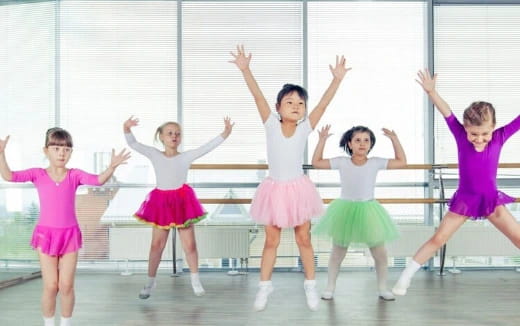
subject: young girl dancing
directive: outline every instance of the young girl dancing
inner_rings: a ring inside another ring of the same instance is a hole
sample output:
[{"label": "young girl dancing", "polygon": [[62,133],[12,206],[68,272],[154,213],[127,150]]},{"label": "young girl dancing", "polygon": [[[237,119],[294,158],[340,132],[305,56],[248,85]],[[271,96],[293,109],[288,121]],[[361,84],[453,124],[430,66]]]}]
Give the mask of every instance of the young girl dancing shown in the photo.
[{"label": "young girl dancing", "polygon": [[194,224],[205,218],[206,214],[191,187],[186,184],[188,171],[192,162],[220,145],[230,134],[234,125],[228,117],[224,119],[224,131],[206,144],[196,149],[179,153],[178,148],[182,140],[181,127],[177,122],[165,122],[156,129],[155,138],[160,140],[164,147],[164,151],[139,143],[131,132],[131,128],[138,125],[139,120],[131,117],[123,125],[124,135],[129,146],[136,151],[150,159],[154,168],[156,179],[156,188],[149,193],[135,215],[138,220],[153,226],[148,269],[148,281],[139,294],[139,298],[148,299],[156,285],[156,274],[171,227],[178,230],[183,248],[191,274],[191,283],[195,295],[200,296],[205,293],[199,278],[198,269],[198,255],[194,231]]},{"label": "young girl dancing", "polygon": [[459,186],[449,202],[449,210],[445,215],[435,233],[416,253],[412,260],[402,273],[392,290],[395,295],[405,295],[415,273],[457,230],[468,218],[472,220],[486,219],[490,222],[520,249],[520,226],[504,205],[515,200],[497,189],[497,173],[500,152],[505,142],[520,129],[520,114],[508,124],[498,129],[494,130],[496,122],[495,110],[491,103],[483,102],[473,102],[464,112],[462,125],[457,119],[448,105],[437,92],[435,88],[437,75],[431,76],[427,69],[418,73],[419,80],[417,80],[439,111],[444,117],[449,128],[455,139],[458,150],[459,174]]},{"label": "young girl dancing", "polygon": [[59,292],[61,303],[61,320],[60,325],[65,326],[70,325],[75,301],[74,286],[74,280],[78,256],[78,251],[82,245],[82,238],[75,211],[75,191],[81,185],[89,185],[98,186],[104,184],[112,175],[118,166],[125,163],[131,154],[123,150],[117,156],[112,150],[112,158],[108,169],[99,175],[90,174],[78,169],[69,168],[65,167],[71,157],[73,144],[71,135],[65,130],[60,128],[52,128],[47,131],[43,151],[49,161],[49,165],[46,169],[38,168],[32,168],[20,171],[11,171],[6,161],[5,150],[9,137],[4,140],[0,139],[0,173],[4,180],[12,182],[32,182],[37,190],[40,202],[40,215],[32,235],[31,246],[38,251],[43,282],[42,305],[42,311],[45,326],[54,325],[54,317],[56,305],[56,298]]},{"label": "young girl dancing", "polygon": [[254,99],[266,132],[269,175],[259,186],[253,199],[251,207],[251,215],[256,221],[265,225],[265,241],[262,256],[259,288],[253,308],[258,311],[265,309],[269,295],[273,290],[271,279],[282,228],[290,227],[294,229],[296,241],[303,264],[305,275],[304,287],[308,306],[313,310],[318,309],[319,297],[316,291],[316,287],[313,250],[310,237],[310,219],[323,211],[322,201],[315,187],[308,177],[303,174],[302,166],[304,150],[308,136],[319,121],[336,92],[347,71],[344,57],[337,58],[335,67],[329,66],[333,76],[331,83],[318,104],[306,119],[307,91],[300,86],[285,84],[278,94],[276,104],[277,115],[272,112],[249,67],[252,54],[246,55],[243,46],[237,46],[237,53],[231,53],[234,58],[231,62],[239,68]]},{"label": "young girl dancing", "polygon": [[335,169],[339,170],[341,182],[341,198],[331,202],[325,215],[315,227],[313,233],[326,236],[332,239],[333,245],[328,267],[328,285],[322,295],[322,299],[329,300],[333,299],[337,279],[341,264],[351,243],[362,243],[368,246],[374,260],[377,278],[379,297],[384,300],[395,300],[393,294],[387,290],[387,254],[384,243],[397,238],[398,232],[388,213],[374,198],[374,191],[377,174],[379,170],[400,168],[406,166],[406,156],[397,136],[393,131],[383,128],[384,135],[391,139],[395,155],[395,159],[387,159],[367,156],[375,144],[376,140],[374,133],[368,128],[363,126],[355,126],[344,133],[340,141],[340,147],[348,153],[350,157],[341,156],[330,159],[323,159],[323,151],[327,140],[329,136],[330,124],[320,129],[319,140],[312,158],[313,166],[320,169]]}]

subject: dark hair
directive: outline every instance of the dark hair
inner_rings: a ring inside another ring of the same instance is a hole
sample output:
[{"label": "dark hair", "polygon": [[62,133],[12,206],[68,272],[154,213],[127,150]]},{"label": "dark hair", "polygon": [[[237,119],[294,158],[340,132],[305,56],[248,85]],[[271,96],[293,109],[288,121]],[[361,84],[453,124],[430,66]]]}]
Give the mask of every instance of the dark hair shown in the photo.
[{"label": "dark hair", "polygon": [[487,102],[482,101],[478,101],[470,104],[469,108],[466,108],[463,115],[463,119],[464,125],[469,125],[480,126],[486,121],[491,121],[495,126],[496,122],[495,110],[492,104]]},{"label": "dark hair", "polygon": [[64,129],[58,127],[54,127],[47,130],[45,140],[45,147],[54,146],[60,146],[73,147],[73,143],[72,138],[69,132]]},{"label": "dark hair", "polygon": [[277,106],[280,104],[284,96],[293,92],[297,92],[297,93],[300,97],[304,99],[305,106],[307,104],[308,96],[308,94],[306,90],[302,87],[297,85],[291,84],[284,84],[282,88],[278,93],[277,98],[277,103],[276,101]]},{"label": "dark hair", "polygon": [[349,155],[352,155],[352,150],[348,147],[348,143],[351,142],[353,137],[355,133],[360,132],[365,132],[369,133],[370,140],[371,142],[371,146],[368,152],[372,151],[371,150],[374,146],[376,142],[376,139],[374,134],[368,127],[362,126],[355,126],[345,132],[342,137],[340,141],[339,146],[345,150]]}]

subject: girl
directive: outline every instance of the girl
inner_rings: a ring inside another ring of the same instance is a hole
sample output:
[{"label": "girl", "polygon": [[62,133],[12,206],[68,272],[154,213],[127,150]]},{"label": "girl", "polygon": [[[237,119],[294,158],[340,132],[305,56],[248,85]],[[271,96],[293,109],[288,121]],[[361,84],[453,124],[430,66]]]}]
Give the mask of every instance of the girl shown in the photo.
[{"label": "girl", "polygon": [[361,126],[353,127],[344,133],[340,142],[340,147],[348,153],[350,157],[338,157],[330,159],[323,159],[323,151],[329,135],[330,125],[326,125],[319,133],[319,140],[313,156],[312,163],[315,168],[324,169],[339,169],[341,184],[341,198],[331,202],[324,217],[314,229],[314,233],[325,235],[332,239],[333,247],[328,266],[328,284],[326,290],[322,295],[322,299],[327,300],[333,299],[336,282],[341,264],[351,243],[364,243],[369,247],[374,260],[378,284],[379,298],[386,300],[396,300],[391,292],[387,290],[386,282],[387,278],[387,254],[384,243],[397,238],[398,233],[386,210],[374,198],[374,188],[378,171],[382,169],[394,169],[404,167],[406,163],[406,156],[397,136],[393,131],[383,128],[384,135],[391,139],[395,155],[395,159],[387,159],[367,156],[375,144],[376,139],[372,131],[366,127]]},{"label": "girl", "polygon": [[71,325],[71,318],[75,302],[74,281],[78,255],[78,251],[82,245],[82,238],[75,212],[75,191],[81,185],[91,185],[98,186],[103,184],[109,179],[120,164],[125,164],[131,154],[123,150],[116,156],[113,150],[111,162],[107,170],[99,175],[89,174],[81,170],[65,168],[71,156],[73,144],[71,135],[65,130],[60,128],[52,128],[47,131],[43,150],[49,162],[47,169],[35,168],[19,171],[11,171],[6,161],[5,150],[9,137],[4,140],[0,140],[0,172],[4,180],[12,182],[24,182],[31,181],[37,189],[40,201],[40,216],[32,235],[31,246],[38,251],[43,282],[42,311],[45,326],[54,325],[54,318],[57,294],[60,294],[62,315],[60,325],[64,326]]},{"label": "girl", "polygon": [[346,73],[350,68],[345,68],[345,57],[336,58],[336,67],[329,66],[333,76],[331,83],[318,104],[306,119],[307,92],[301,86],[286,84],[278,94],[276,105],[277,115],[272,112],[249,67],[252,54],[246,55],[243,46],[237,46],[237,53],[231,53],[234,58],[231,62],[239,68],[254,99],[263,124],[266,130],[269,176],[259,185],[251,205],[251,216],[258,222],[264,224],[266,237],[262,256],[260,282],[253,309],[259,311],[265,309],[269,295],[273,290],[271,279],[282,227],[294,227],[296,241],[299,249],[304,268],[305,276],[304,287],[308,306],[312,310],[317,310],[319,297],[316,291],[314,264],[314,255],[310,237],[310,218],[319,215],[323,209],[323,204],[315,187],[307,176],[303,174],[302,166],[304,150],[309,133],[314,129],[337,90]]},{"label": "girl", "polygon": [[166,122],[157,128],[154,138],[160,140],[164,146],[164,151],[160,151],[155,148],[138,143],[131,131],[131,128],[138,125],[139,120],[131,117],[123,125],[126,141],[131,148],[145,156],[152,162],[156,177],[156,188],[150,192],[135,215],[138,220],[153,226],[148,269],[148,282],[140,292],[138,298],[147,299],[156,285],[155,277],[168,236],[170,228],[176,228],[179,232],[180,238],[191,273],[191,283],[195,295],[202,296],[205,292],[200,282],[198,271],[198,256],[193,225],[206,217],[205,213],[192,188],[186,184],[188,171],[192,162],[220,145],[231,133],[233,125],[228,117],[224,119],[225,128],[222,133],[206,144],[196,149],[180,153],[177,148],[181,142],[181,126],[175,122]]},{"label": "girl", "polygon": [[410,264],[406,267],[392,291],[397,295],[405,295],[415,273],[440,247],[446,243],[453,234],[468,218],[472,220],[487,219],[520,249],[520,226],[504,205],[513,202],[513,198],[498,190],[496,181],[500,150],[505,142],[520,129],[520,114],[508,124],[498,129],[494,130],[496,122],[495,111],[491,103],[483,102],[473,102],[464,112],[462,125],[453,114],[449,106],[436,91],[435,87],[437,75],[431,76],[427,69],[418,73],[418,82],[444,117],[452,134],[454,135],[458,150],[459,172],[459,186],[449,202],[449,210],[445,215],[434,235],[418,250]]}]

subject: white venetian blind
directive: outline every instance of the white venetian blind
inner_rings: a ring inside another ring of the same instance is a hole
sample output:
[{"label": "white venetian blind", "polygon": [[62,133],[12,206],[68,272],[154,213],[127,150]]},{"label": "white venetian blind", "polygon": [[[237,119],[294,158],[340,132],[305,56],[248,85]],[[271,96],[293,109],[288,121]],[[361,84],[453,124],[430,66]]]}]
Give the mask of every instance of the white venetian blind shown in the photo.
[{"label": "white venetian blind", "polygon": [[[434,7],[435,23],[435,71],[438,75],[438,91],[450,105],[457,118],[462,122],[462,114],[471,102],[480,100],[491,102],[496,109],[497,127],[504,125],[520,114],[520,67],[518,63],[520,51],[520,5],[450,5]],[[456,146],[452,136],[440,114],[435,113],[435,162],[457,162]],[[520,162],[520,136],[517,132],[503,147],[500,162]],[[518,168],[510,172],[518,174]]]},{"label": "white venetian blind", "polygon": [[[13,171],[46,165],[42,151],[44,143],[45,131],[54,124],[55,80],[55,2],[18,3],[11,1],[0,3],[0,138],[5,139],[6,135],[11,135],[6,152],[7,162]],[[37,255],[29,246],[32,230],[38,216],[39,206],[37,194],[30,184],[18,184],[8,183],[0,180],[0,261],[4,261],[0,268],[0,275],[4,269],[9,270],[12,262],[32,260],[37,259]]]}]

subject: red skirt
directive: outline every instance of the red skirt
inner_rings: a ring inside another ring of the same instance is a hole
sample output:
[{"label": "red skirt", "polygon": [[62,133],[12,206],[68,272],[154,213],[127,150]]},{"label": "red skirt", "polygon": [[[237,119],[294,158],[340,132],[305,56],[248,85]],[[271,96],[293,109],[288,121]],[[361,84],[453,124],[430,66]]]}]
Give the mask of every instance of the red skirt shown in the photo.
[{"label": "red skirt", "polygon": [[196,196],[192,188],[189,185],[185,184],[179,188],[172,190],[161,190],[156,188],[149,193],[139,209],[134,215],[140,221],[162,229],[179,228],[185,228],[204,219],[207,215]]}]

